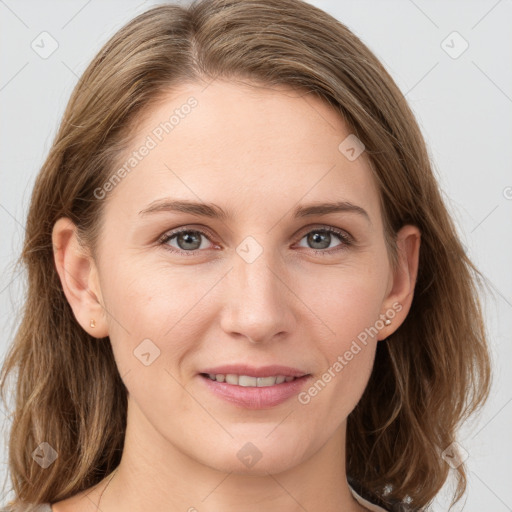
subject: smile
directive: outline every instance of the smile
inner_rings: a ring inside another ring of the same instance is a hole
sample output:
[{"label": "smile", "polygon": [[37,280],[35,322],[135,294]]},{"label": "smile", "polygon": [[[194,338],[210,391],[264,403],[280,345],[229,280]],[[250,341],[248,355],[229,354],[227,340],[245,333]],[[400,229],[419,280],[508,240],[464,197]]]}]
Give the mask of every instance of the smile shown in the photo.
[{"label": "smile", "polygon": [[[236,369],[232,366],[223,370],[227,373],[222,373],[213,369],[199,373],[198,377],[205,386],[205,391],[218,398],[223,402],[239,408],[250,409],[268,409],[280,405],[300,393],[312,376],[301,371],[284,367],[250,368],[246,366],[243,370],[239,365]],[[238,369],[238,373],[232,373]]]},{"label": "smile", "polygon": [[296,377],[279,375],[266,377],[258,377],[246,375],[228,374],[201,374],[208,376],[209,379],[218,382],[225,382],[232,385],[246,387],[267,387],[286,382],[290,382],[296,379]]}]

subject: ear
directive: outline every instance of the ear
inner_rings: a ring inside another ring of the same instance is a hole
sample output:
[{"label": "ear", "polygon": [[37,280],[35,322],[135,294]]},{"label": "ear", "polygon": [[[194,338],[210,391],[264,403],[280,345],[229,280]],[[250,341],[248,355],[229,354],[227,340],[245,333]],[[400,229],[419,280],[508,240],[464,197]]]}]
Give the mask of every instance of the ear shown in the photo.
[{"label": "ear", "polygon": [[[77,228],[69,218],[60,218],[53,227],[52,238],[54,257],[57,271],[59,275],[63,290],[77,320],[85,331],[95,338],[102,338],[108,336],[108,327],[100,289],[97,269],[93,259],[90,255],[79,243],[77,235]],[[95,326],[91,328],[91,320],[95,321]]]},{"label": "ear", "polygon": [[396,269],[392,269],[387,292],[383,305],[383,314],[381,314],[381,319],[388,318],[391,323],[380,330],[378,339],[381,340],[386,338],[396,331],[406,318],[412,303],[418,270],[421,233],[417,227],[412,225],[407,225],[402,227],[396,235],[397,253],[398,261]]}]

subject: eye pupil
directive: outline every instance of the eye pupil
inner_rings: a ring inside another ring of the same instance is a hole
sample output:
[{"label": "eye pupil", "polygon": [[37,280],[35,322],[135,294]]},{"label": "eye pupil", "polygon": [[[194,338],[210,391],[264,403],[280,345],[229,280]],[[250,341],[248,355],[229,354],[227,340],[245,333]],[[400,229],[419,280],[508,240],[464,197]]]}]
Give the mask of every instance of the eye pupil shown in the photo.
[{"label": "eye pupil", "polygon": [[[316,231],[308,234],[308,243],[313,244],[315,249],[324,249],[329,247],[331,235],[327,232],[322,232]],[[315,244],[320,244],[320,246],[315,246]],[[323,237],[323,242],[322,240]]]},{"label": "eye pupil", "polygon": [[[197,232],[191,231],[188,231],[177,234],[177,242],[180,249],[187,250],[191,250],[198,249],[201,244],[201,235]],[[192,247],[189,245],[192,244]]]}]

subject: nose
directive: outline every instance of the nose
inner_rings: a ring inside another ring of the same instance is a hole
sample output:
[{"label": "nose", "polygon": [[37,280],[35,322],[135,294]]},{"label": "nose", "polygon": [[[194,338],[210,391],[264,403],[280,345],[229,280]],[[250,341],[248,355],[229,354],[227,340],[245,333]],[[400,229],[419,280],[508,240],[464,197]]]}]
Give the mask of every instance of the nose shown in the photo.
[{"label": "nose", "polygon": [[221,314],[221,328],[229,335],[247,339],[253,343],[265,343],[292,333],[297,323],[297,300],[280,265],[264,252],[254,261],[249,263],[235,253],[233,267],[226,277],[227,283],[226,301]]}]

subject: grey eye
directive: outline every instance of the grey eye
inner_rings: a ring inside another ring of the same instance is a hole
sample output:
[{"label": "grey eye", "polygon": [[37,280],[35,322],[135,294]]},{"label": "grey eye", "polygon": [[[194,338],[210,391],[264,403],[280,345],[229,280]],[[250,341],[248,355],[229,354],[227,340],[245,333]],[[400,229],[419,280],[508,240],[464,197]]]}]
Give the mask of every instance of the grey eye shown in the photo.
[{"label": "grey eye", "polygon": [[333,234],[335,240],[337,237],[339,241],[340,236],[334,233],[328,231],[320,230],[314,230],[309,233],[303,237],[308,245],[309,248],[316,249],[324,249],[331,248],[331,242],[333,242]]},{"label": "grey eye", "polygon": [[196,250],[201,248],[201,238],[205,236],[197,231],[183,231],[173,235],[169,238],[168,242],[171,242],[171,240],[175,239],[177,243],[177,248],[185,251],[189,251]]}]

